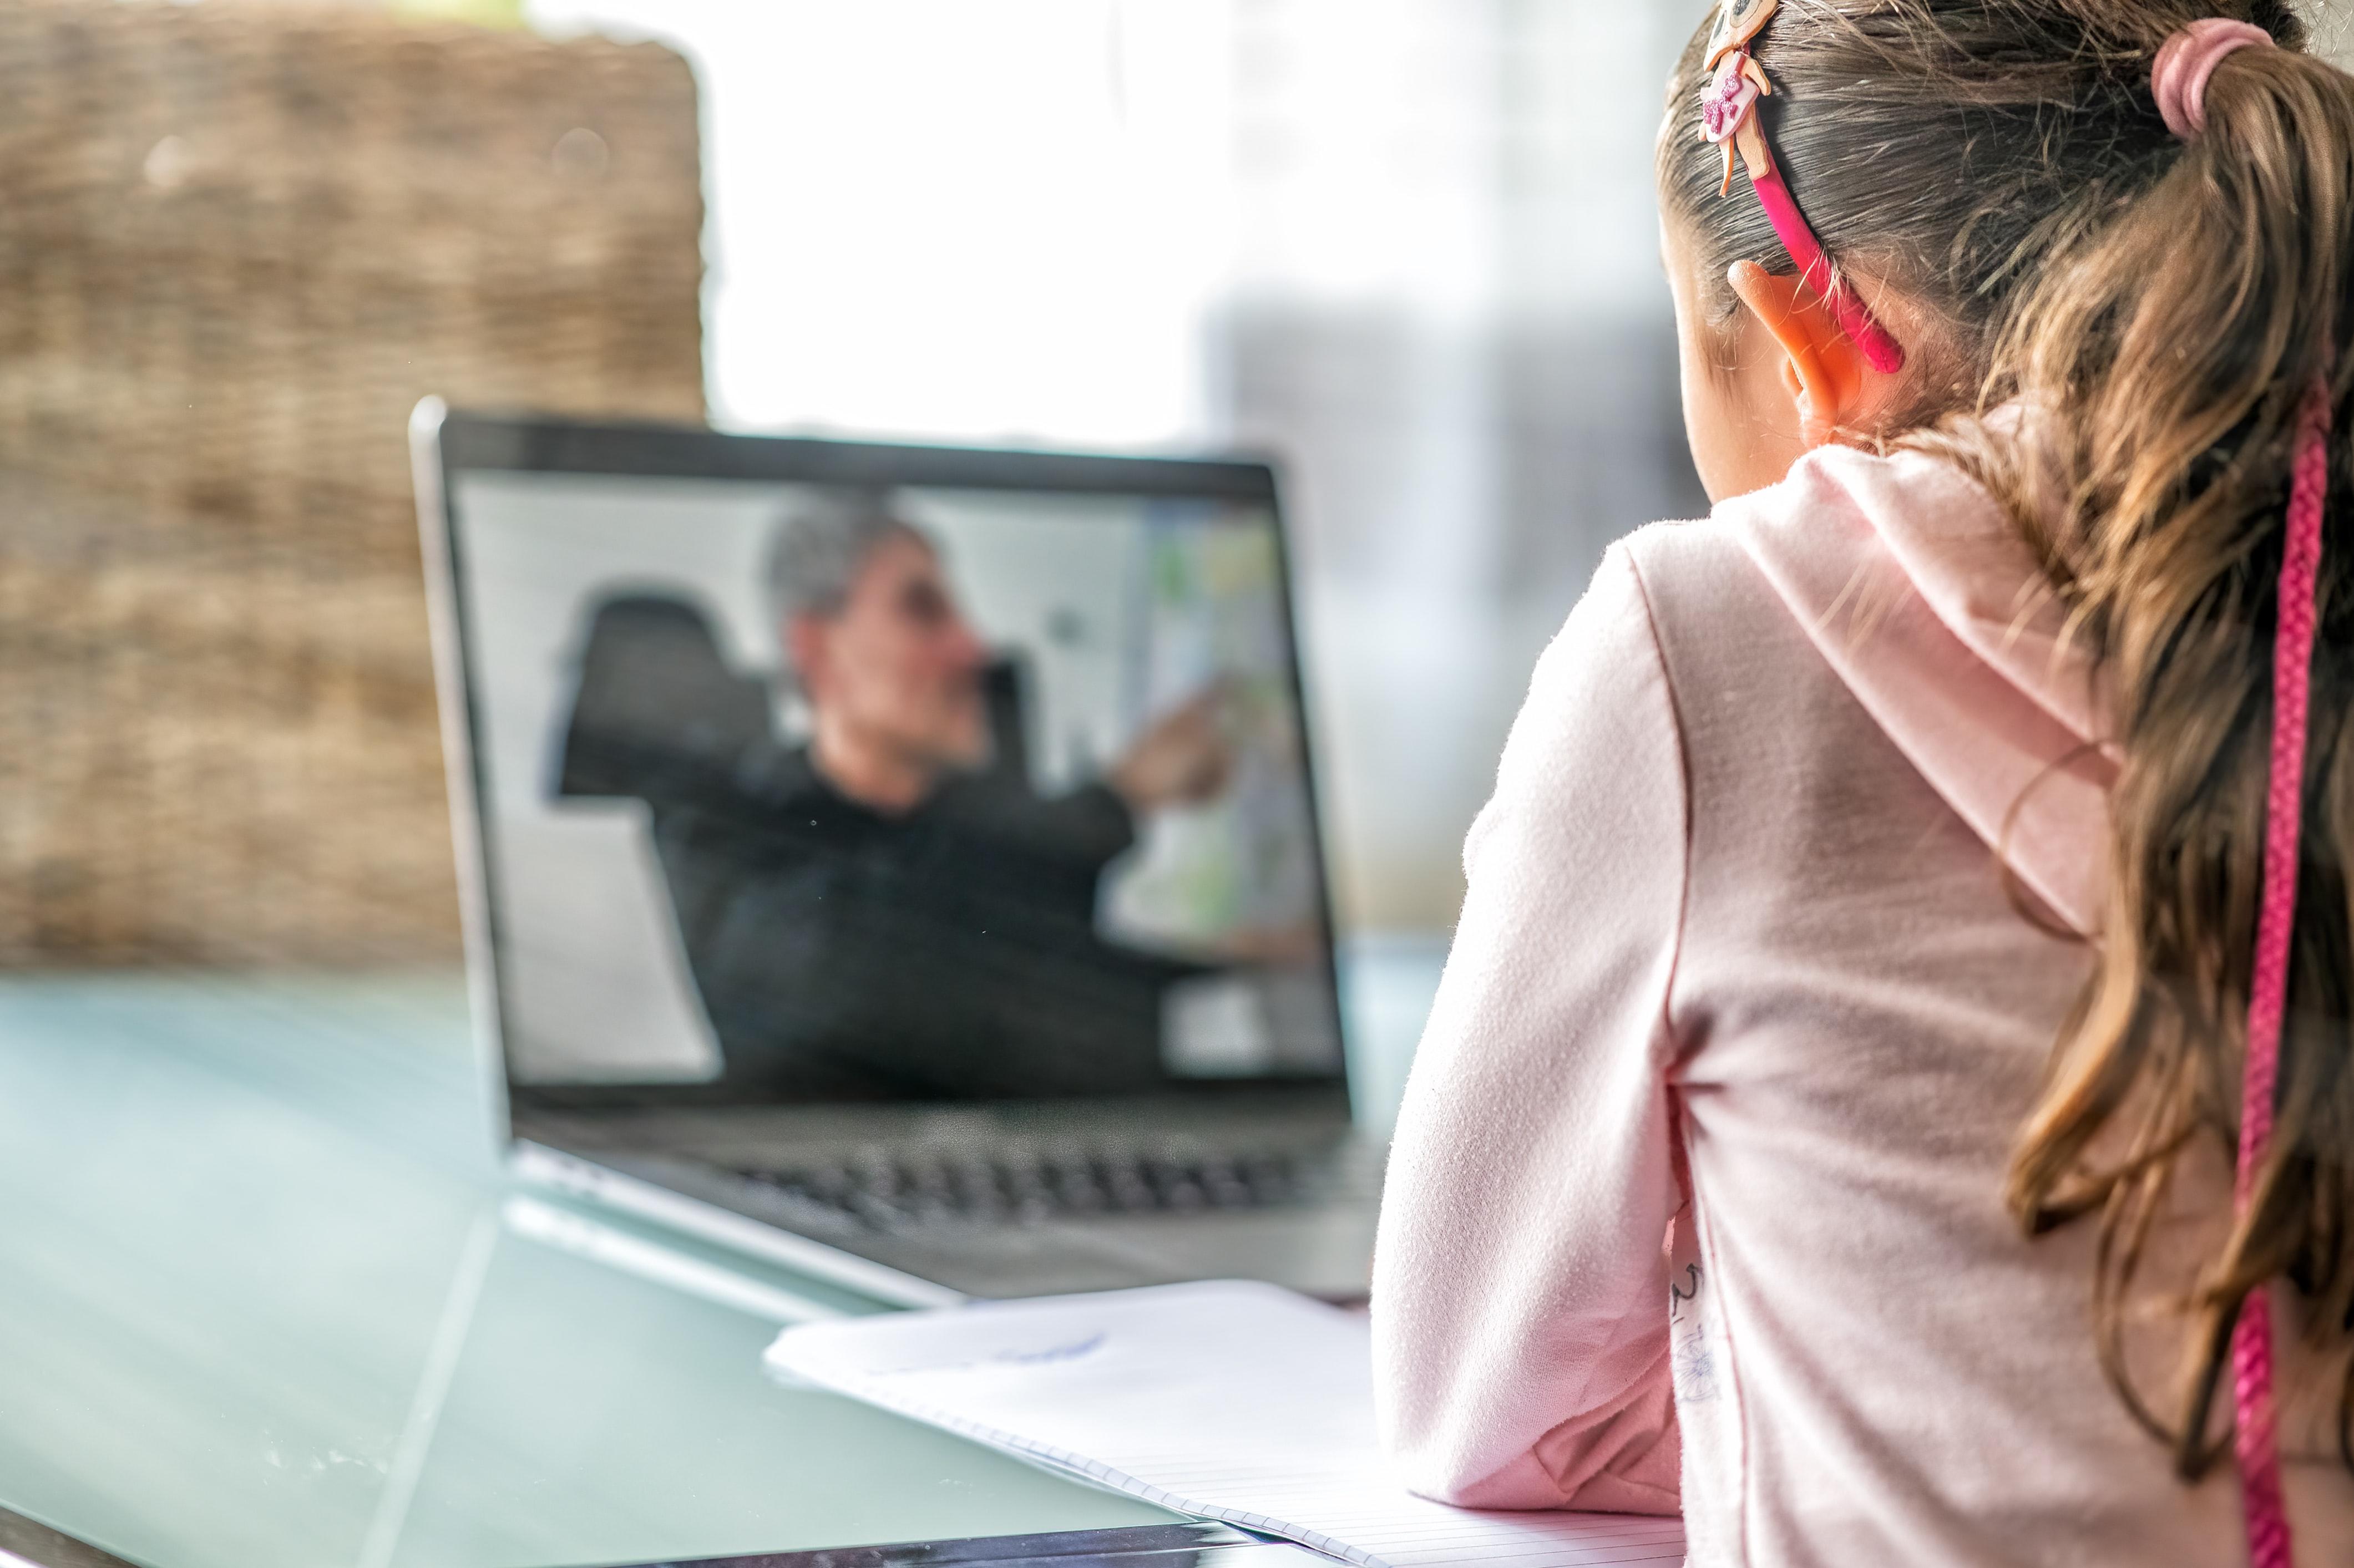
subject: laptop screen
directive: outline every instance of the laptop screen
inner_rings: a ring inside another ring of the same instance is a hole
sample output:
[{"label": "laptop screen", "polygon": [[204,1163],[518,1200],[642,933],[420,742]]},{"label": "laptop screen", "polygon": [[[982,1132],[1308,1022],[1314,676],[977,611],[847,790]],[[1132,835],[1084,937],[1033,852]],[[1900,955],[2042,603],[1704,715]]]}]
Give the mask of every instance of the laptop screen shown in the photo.
[{"label": "laptop screen", "polygon": [[504,1048],[511,1085],[523,1095],[782,1103],[1033,1100],[1340,1079],[1342,1056],[1281,536],[1264,469],[631,432],[655,462],[570,462],[471,466],[446,454],[448,523]]}]

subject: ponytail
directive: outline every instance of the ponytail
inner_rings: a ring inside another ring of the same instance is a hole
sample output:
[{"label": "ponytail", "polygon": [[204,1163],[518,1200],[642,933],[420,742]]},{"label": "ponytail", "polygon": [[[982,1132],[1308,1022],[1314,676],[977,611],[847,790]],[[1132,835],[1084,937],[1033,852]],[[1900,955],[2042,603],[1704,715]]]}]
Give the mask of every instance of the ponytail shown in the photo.
[{"label": "ponytail", "polygon": [[[2354,537],[2322,554],[2300,779],[2283,781],[2301,839],[2274,1105],[2247,1107],[2251,1124],[2274,1112],[2270,1146],[2243,1178],[2243,1206],[2196,1287],[2186,1382],[2174,1420],[2158,1419],[2125,1380],[2122,1344],[2126,1292],[2177,1160],[2198,1140],[2240,1140],[2274,741],[2294,715],[2274,713],[2274,639],[2303,611],[2282,589],[2294,461],[2310,399],[2345,432],[2354,290],[2354,79],[2292,49],[2244,48],[2218,62],[2204,94],[2204,122],[2146,193],[2052,260],[1997,350],[1991,384],[2034,410],[2036,460],[2062,477],[2062,493],[2029,506],[2014,474],[2015,504],[2114,695],[2123,766],[2111,800],[2111,895],[2093,978],[2061,1035],[2041,1095],[2020,1137],[2007,1196],[2034,1231],[2097,1211],[2101,1226],[2098,1315],[2105,1366],[2139,1415],[2167,1437],[2186,1477],[2203,1473],[2223,1448],[2210,1434],[2233,1322],[2264,1312],[2263,1285],[2285,1276],[2305,1295],[2305,1335],[2324,1350],[2343,1346],[2354,1318],[2354,935],[2346,871],[2354,836]],[[2348,456],[2343,436],[2321,437],[2335,486],[2324,510],[2346,517]],[[2339,1390],[2339,1446],[2354,1464],[2354,1381]]]}]

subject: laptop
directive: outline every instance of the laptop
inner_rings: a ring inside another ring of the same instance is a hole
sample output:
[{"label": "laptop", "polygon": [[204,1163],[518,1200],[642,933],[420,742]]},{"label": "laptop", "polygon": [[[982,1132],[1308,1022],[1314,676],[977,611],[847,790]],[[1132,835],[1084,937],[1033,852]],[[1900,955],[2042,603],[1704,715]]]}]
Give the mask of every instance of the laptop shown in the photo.
[{"label": "laptop", "polygon": [[525,1179],[900,1303],[927,1304],[1214,1277],[1260,1278],[1337,1300],[1366,1290],[1381,1150],[1353,1129],[1285,540],[1274,475],[1264,463],[894,445],[464,414],[425,401],[411,433],[472,982],[503,1144]]}]

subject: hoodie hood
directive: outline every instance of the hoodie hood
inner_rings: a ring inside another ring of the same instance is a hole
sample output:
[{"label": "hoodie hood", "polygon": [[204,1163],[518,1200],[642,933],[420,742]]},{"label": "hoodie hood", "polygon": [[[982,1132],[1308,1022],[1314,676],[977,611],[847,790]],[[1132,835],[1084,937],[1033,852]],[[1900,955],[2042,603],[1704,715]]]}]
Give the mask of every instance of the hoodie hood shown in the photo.
[{"label": "hoodie hood", "polygon": [[1716,509],[1808,637],[1860,704],[1932,786],[2062,922],[2086,937],[2098,931],[2106,889],[2106,797],[2116,773],[2088,662],[2062,638],[2063,610],[2004,510],[1985,489],[1947,461],[1911,451],[1883,457],[1831,446],[1805,457],[1780,485],[1725,502]]}]

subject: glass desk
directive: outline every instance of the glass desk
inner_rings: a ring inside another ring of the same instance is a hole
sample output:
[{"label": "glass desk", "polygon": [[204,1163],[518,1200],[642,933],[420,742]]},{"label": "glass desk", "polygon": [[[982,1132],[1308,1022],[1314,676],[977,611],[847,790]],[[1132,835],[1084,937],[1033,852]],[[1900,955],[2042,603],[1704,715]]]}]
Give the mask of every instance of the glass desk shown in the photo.
[{"label": "glass desk", "polygon": [[[1170,1514],[1050,1476],[970,1443],[841,1399],[772,1383],[758,1359],[781,1320],[876,1305],[748,1259],[509,1187],[496,1163],[455,976],[397,978],[69,977],[0,980],[0,1507],[151,1568],[540,1568],[1157,1523]],[[1367,1120],[1385,1123],[1437,971],[1433,946],[1393,943],[1361,948],[1347,986]]]}]

